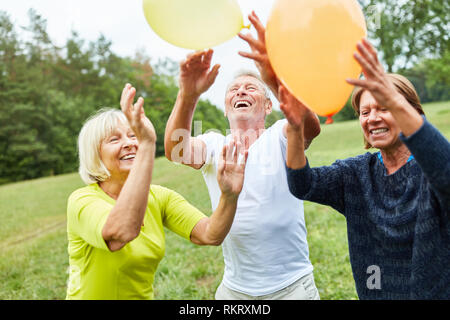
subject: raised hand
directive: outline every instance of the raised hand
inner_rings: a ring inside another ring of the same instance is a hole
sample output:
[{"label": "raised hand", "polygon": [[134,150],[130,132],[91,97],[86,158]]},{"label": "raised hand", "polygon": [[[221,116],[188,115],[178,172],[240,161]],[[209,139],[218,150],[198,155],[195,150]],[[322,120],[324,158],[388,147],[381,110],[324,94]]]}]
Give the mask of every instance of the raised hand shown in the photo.
[{"label": "raised hand", "polygon": [[143,109],[144,100],[141,96],[134,105],[133,103],[136,92],[136,89],[127,83],[123,90],[120,103],[122,111],[125,115],[128,121],[131,128],[135,134],[139,142],[147,141],[152,143],[156,143],[156,135],[155,130],[151,122],[145,115],[144,108]]},{"label": "raised hand", "polygon": [[265,37],[265,29],[263,25],[253,10],[252,12],[248,17],[250,21],[255,28],[258,35],[258,39],[253,38],[253,37],[250,33],[245,34],[239,33],[239,37],[248,43],[251,49],[251,52],[244,52],[240,51],[239,54],[246,58],[252,59],[255,63],[255,64],[261,75],[262,80],[269,86],[273,93],[277,96],[278,92],[278,87],[279,83],[275,73],[270,63],[266,48]]},{"label": "raised hand", "polygon": [[311,112],[306,106],[299,101],[281,84],[279,88],[280,108],[284,114],[289,124],[293,128],[303,128],[306,119]]},{"label": "raised hand", "polygon": [[248,156],[248,150],[244,150],[244,159],[239,164],[238,157],[242,149],[242,145],[236,138],[233,141],[223,147],[219,163],[217,178],[220,188],[223,194],[229,196],[238,197],[243,187],[245,171],[245,167]]},{"label": "raised hand", "polygon": [[403,103],[407,100],[398,92],[393,84],[386,74],[382,65],[378,59],[376,50],[367,39],[363,38],[362,41],[357,44],[357,52],[354,53],[354,57],[361,67],[364,75],[365,79],[347,79],[346,81],[350,84],[361,87],[369,91],[375,99],[380,107],[388,109]]},{"label": "raised hand", "polygon": [[180,63],[180,80],[179,78],[180,93],[186,96],[197,98],[211,87],[217,77],[220,65],[216,64],[210,70],[213,51],[214,50],[210,49],[206,51],[198,51],[188,55],[187,58]]}]

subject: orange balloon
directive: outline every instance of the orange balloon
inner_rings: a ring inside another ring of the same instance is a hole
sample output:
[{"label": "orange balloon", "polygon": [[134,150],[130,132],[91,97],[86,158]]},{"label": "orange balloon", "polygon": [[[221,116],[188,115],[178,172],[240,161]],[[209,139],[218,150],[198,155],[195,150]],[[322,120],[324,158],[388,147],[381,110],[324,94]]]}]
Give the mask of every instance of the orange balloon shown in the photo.
[{"label": "orange balloon", "polygon": [[345,78],[358,78],[361,72],[361,68],[353,57],[357,42],[366,36],[366,24],[362,10],[356,0],[276,0],[266,27],[266,43],[269,59],[276,74],[289,91],[299,100],[316,113],[330,118],[343,108],[352,91],[353,87],[346,82]]}]

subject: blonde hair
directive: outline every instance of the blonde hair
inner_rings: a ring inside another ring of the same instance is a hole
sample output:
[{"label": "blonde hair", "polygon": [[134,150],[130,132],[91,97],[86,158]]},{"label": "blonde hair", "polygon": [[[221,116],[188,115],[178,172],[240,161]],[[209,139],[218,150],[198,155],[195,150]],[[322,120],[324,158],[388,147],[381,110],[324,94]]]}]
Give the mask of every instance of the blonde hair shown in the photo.
[{"label": "blonde hair", "polygon": [[111,135],[113,131],[117,126],[119,122],[126,124],[129,124],[124,114],[119,109],[106,108],[102,108],[86,120],[79,134],[78,141],[79,165],[79,173],[82,179],[87,185],[99,182],[104,181],[110,177],[110,173],[101,160],[100,151],[101,144],[107,137]]},{"label": "blonde hair", "polygon": [[[419,114],[423,115],[425,114],[421,105],[419,97],[412,83],[405,77],[401,75],[392,73],[388,73],[387,76],[395,86],[397,91],[404,96],[411,105]],[[351,102],[352,106],[354,110],[359,117],[360,111],[360,101],[362,94],[367,90],[360,87],[356,87],[352,95]],[[365,149],[373,148],[372,147],[369,142],[363,136],[365,147]]]}]

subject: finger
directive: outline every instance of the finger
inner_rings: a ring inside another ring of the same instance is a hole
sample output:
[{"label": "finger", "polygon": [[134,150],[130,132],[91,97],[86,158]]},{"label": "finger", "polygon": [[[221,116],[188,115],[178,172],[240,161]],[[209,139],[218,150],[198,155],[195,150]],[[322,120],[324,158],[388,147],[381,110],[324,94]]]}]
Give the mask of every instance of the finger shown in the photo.
[{"label": "finger", "polygon": [[254,51],[265,52],[266,50],[264,44],[260,41],[256,39],[249,33],[243,34],[244,33],[239,33],[238,35],[240,38],[248,43],[252,51]]},{"label": "finger", "polygon": [[233,160],[234,164],[237,164],[238,162],[238,158],[240,154],[242,147],[242,143],[240,141],[236,141],[238,142],[235,142],[235,150],[233,156]]},{"label": "finger", "polygon": [[134,110],[136,114],[140,116],[144,111],[143,107],[144,105],[144,99],[141,97],[140,96],[134,106]]},{"label": "finger", "polygon": [[280,103],[284,103],[283,104],[287,103],[287,90],[283,85],[279,85],[278,95],[280,100]]},{"label": "finger", "polygon": [[124,102],[126,94],[128,91],[131,85],[128,83],[124,86],[121,96],[120,104],[122,105]]},{"label": "finger", "polygon": [[247,151],[249,150],[250,144],[249,138],[247,135],[244,139],[244,150]]},{"label": "finger", "polygon": [[372,44],[365,38],[363,38],[362,41],[363,44],[375,59],[378,61],[378,54],[376,50]]},{"label": "finger", "polygon": [[352,85],[363,88],[368,89],[370,85],[370,82],[368,80],[358,79],[354,79],[348,78],[350,79],[346,79],[346,82]]},{"label": "finger", "polygon": [[245,168],[248,158],[249,154],[248,150],[245,150],[244,153],[244,158],[242,163],[241,164],[242,167]]},{"label": "finger", "polygon": [[363,45],[370,54],[372,59],[372,61],[375,67],[378,72],[383,74],[385,73],[383,65],[380,62],[378,58],[378,54],[376,50],[373,46],[367,39],[363,38],[362,41],[362,43]]},{"label": "finger", "polygon": [[243,57],[251,59],[257,62],[262,63],[266,60],[265,59],[264,55],[258,53],[252,52],[246,52],[240,51],[237,53]]},{"label": "finger", "polygon": [[251,11],[253,12],[248,17],[250,21],[255,28],[258,34],[258,38],[265,43],[265,28],[263,24],[261,22],[259,18],[256,14],[255,11]]},{"label": "finger", "polygon": [[202,62],[203,51],[197,51],[189,55],[188,56],[186,60],[187,66],[189,67],[197,65]]},{"label": "finger", "polygon": [[204,52],[204,54],[202,56],[202,60],[203,64],[207,65],[208,67],[210,66],[213,54],[213,50],[211,49],[207,50],[209,51]]},{"label": "finger", "polygon": [[122,110],[127,116],[131,116],[133,110],[133,106],[132,102],[134,98],[136,91],[137,90],[133,87],[129,88],[125,95],[122,107]]},{"label": "finger", "polygon": [[209,84],[215,83],[214,82],[219,72],[220,66],[219,64],[216,64],[208,74],[207,76],[207,80]]},{"label": "finger", "polygon": [[370,52],[366,47],[366,46],[361,43],[358,43],[357,45],[357,49],[360,54],[375,71],[377,64],[373,56]]},{"label": "finger", "polygon": [[234,141],[232,141],[228,144],[227,148],[227,152],[226,156],[227,164],[232,164],[233,162],[233,157],[234,145]]},{"label": "finger", "polygon": [[366,59],[357,53],[354,53],[354,57],[357,61],[361,67],[366,77],[370,77],[374,75],[373,67],[368,63]]},{"label": "finger", "polygon": [[224,145],[222,149],[221,156],[219,158],[219,167],[218,172],[222,175],[225,169],[226,157],[228,145]]}]

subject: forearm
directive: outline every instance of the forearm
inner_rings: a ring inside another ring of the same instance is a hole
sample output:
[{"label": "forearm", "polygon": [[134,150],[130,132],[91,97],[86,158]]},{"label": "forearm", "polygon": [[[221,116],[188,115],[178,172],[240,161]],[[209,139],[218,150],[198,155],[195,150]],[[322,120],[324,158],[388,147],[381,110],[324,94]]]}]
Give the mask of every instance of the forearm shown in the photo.
[{"label": "forearm", "polygon": [[238,196],[235,195],[229,196],[222,194],[220,198],[219,203],[216,209],[210,217],[207,222],[204,237],[204,244],[216,245],[220,245],[223,241],[228,233],[232,225],[237,207]]},{"label": "forearm", "polygon": [[401,139],[406,145],[430,182],[436,190],[440,190],[444,194],[450,195],[450,142],[435,128],[429,122],[425,121],[423,125],[418,130],[408,137],[403,133],[400,135]]},{"label": "forearm", "polygon": [[304,125],[304,140],[305,150],[308,148],[314,138],[319,135],[321,130],[320,125],[319,119],[317,115],[311,111],[309,111],[307,117],[305,118]]},{"label": "forearm", "polygon": [[407,137],[411,136],[414,133],[420,129],[423,123],[423,119],[421,115],[413,108],[403,96],[399,96],[395,104],[390,110],[392,115],[400,127],[402,133]]},{"label": "forearm", "polygon": [[[198,101],[199,97],[185,95],[181,90],[178,94],[176,102],[171,114],[166,125],[165,136],[165,154],[168,159],[174,161],[177,159],[172,159],[172,152],[175,146],[181,142],[181,138],[184,146],[181,152],[190,149],[190,142],[192,122],[193,117],[196,105]],[[181,157],[184,158],[182,153]]]},{"label": "forearm", "polygon": [[141,143],[138,150],[135,161],[132,168],[111,212],[108,217],[103,232],[105,240],[117,240],[124,244],[132,240],[139,235],[140,230],[148,203],[148,198],[152,175],[155,151],[155,143]]},{"label": "forearm", "polygon": [[306,163],[305,148],[304,129],[303,125],[295,128],[288,124],[286,129],[287,141],[287,145],[286,164],[288,168],[295,169],[300,169],[305,167]]}]

